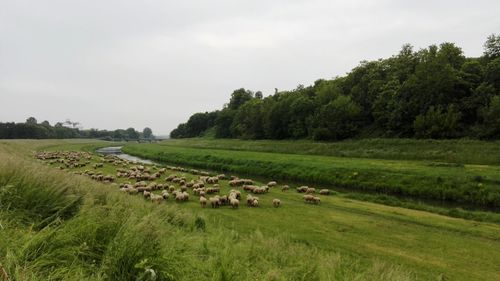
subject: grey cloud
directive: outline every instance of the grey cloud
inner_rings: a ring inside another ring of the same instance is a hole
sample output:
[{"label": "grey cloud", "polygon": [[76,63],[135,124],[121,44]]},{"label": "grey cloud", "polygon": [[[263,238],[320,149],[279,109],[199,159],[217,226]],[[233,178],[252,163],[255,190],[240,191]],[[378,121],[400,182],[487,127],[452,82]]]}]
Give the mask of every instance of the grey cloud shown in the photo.
[{"label": "grey cloud", "polygon": [[271,94],[274,88],[290,89],[299,84],[310,84],[319,78],[328,78],[343,74],[365,59],[375,59],[392,55],[405,43],[410,43],[419,48],[446,41],[458,43],[468,56],[479,56],[482,52],[482,43],[489,34],[500,31],[500,1],[398,1],[394,0],[372,1],[298,1],[63,1],[16,1],[0,1],[0,121],[23,121],[30,115],[42,120],[47,119],[52,123],[68,118],[79,121],[87,128],[94,127],[110,129],[132,126],[139,129],[149,125],[156,134],[165,134],[194,112],[214,110],[226,102],[233,89],[243,87]]}]

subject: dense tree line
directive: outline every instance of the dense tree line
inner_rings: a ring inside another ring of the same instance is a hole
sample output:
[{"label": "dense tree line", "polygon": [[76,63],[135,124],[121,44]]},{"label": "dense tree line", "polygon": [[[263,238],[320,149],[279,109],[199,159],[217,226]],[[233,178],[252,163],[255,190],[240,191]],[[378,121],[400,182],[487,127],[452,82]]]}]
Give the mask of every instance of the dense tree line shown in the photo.
[{"label": "dense tree line", "polygon": [[[81,138],[92,138],[108,140],[130,140],[149,139],[154,138],[151,128],[145,127],[142,133],[137,131],[133,128],[123,129],[112,130],[114,131],[92,129],[84,130],[74,127],[79,123],[63,122],[59,122],[52,126],[47,120],[40,123],[37,122],[36,118],[30,117],[23,123],[13,123],[15,122],[0,123],[0,139],[58,139]],[[73,127],[68,126],[68,125],[72,125]]]},{"label": "dense tree line", "polygon": [[399,53],[387,59],[364,61],[345,76],[327,80],[318,80],[312,85],[307,87],[300,85],[294,90],[277,92],[263,99],[262,93],[239,89],[233,92],[229,102],[221,110],[195,114],[170,133],[172,138],[196,137],[211,132],[219,138],[273,139],[298,138],[309,138],[317,140],[337,140],[355,137],[383,137],[452,138],[467,137],[489,139],[498,139],[500,135],[500,35],[490,35],[484,45],[484,55],[478,58],[466,58],[459,47],[450,42],[415,51],[411,45],[404,45]]}]

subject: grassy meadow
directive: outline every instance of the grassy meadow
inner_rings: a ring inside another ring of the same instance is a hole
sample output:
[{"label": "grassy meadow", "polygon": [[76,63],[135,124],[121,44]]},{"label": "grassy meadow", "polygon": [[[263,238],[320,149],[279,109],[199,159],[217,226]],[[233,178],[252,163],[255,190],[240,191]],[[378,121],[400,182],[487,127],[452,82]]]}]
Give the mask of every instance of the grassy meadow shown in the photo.
[{"label": "grassy meadow", "polygon": [[[500,224],[453,218],[432,213],[356,200],[338,194],[321,197],[321,205],[307,205],[293,187],[288,193],[274,187],[269,193],[261,195],[260,208],[251,208],[242,204],[239,208],[201,209],[196,196],[192,196],[188,202],[178,203],[171,199],[159,205],[154,204],[138,195],[123,194],[115,185],[95,182],[84,176],[73,174],[92,168],[86,167],[59,170],[58,165],[33,159],[33,151],[94,151],[96,147],[115,145],[98,141],[50,141],[0,141],[0,263],[10,280],[496,280],[500,279]],[[341,165],[349,175],[355,170],[361,178],[371,168],[376,170],[372,175],[383,173],[389,181],[391,176],[410,175],[412,180],[439,175],[444,179],[459,176],[453,169],[460,169],[466,178],[477,174],[488,180],[498,179],[497,166],[477,165],[459,167],[427,166],[417,161],[373,160],[358,158],[348,159],[333,157],[262,152],[248,149],[228,150],[209,148],[193,148],[194,140],[189,140],[183,148],[181,143],[139,144],[126,145],[126,150],[152,159],[199,166],[204,156],[206,164],[233,158],[246,160],[246,166],[224,161],[221,165],[251,168],[260,159],[269,167],[275,165],[278,176],[287,161],[302,165],[289,173],[322,172],[322,166]],[[106,162],[99,172],[115,175],[116,167]],[[189,179],[198,177],[185,172],[167,171]],[[273,209],[271,202],[274,197],[282,200],[282,207]],[[227,181],[221,181],[221,194],[230,191]],[[102,162],[101,157],[94,154],[91,163]],[[277,178],[262,173],[263,181]],[[205,167],[214,169],[227,167],[214,165]],[[397,172],[386,172],[402,165]],[[116,183],[129,181],[119,178]]]},{"label": "grassy meadow", "polygon": [[[159,162],[187,165],[220,171],[225,171],[265,177],[273,179],[307,183],[332,188],[341,188],[346,190],[368,192],[432,200],[444,203],[457,203],[487,208],[500,208],[500,166],[483,164],[455,163],[426,160],[406,160],[329,156],[315,154],[296,154],[308,152],[308,148],[292,149],[301,143],[289,142],[289,148],[282,142],[267,141],[270,145],[268,151],[263,152],[265,144],[258,143],[254,146],[248,141],[224,141],[213,149],[214,140],[201,140],[198,146],[195,140],[187,140],[184,146],[182,140],[169,141],[156,144],[134,144],[126,145],[123,150],[127,153],[155,160]],[[422,149],[422,155],[429,154],[429,150],[439,149],[436,144],[434,148]],[[277,152],[267,152],[280,149],[294,151],[294,153]],[[320,143],[315,151],[328,150]],[[311,147],[315,144],[306,142],[306,147]],[[350,151],[352,145],[348,144],[346,150]],[[500,154],[491,153],[491,158]],[[227,149],[223,148],[225,143],[229,144]],[[357,153],[363,155],[360,147]],[[479,146],[470,150],[479,150]],[[390,158],[391,152],[384,158]],[[418,146],[413,153],[417,154]],[[393,147],[390,143],[386,147]],[[490,146],[491,150],[497,149]],[[342,144],[336,146],[341,148]]]},{"label": "grassy meadow", "polygon": [[500,165],[500,141],[456,140],[437,140],[427,139],[423,140],[411,139],[371,139],[347,140],[340,142],[321,142],[305,140],[284,141],[274,140],[252,140],[230,139],[196,138],[189,139],[172,139],[159,143],[164,146],[171,146],[197,148],[277,153],[344,157],[351,158],[362,158],[396,160],[419,160],[460,164]]}]

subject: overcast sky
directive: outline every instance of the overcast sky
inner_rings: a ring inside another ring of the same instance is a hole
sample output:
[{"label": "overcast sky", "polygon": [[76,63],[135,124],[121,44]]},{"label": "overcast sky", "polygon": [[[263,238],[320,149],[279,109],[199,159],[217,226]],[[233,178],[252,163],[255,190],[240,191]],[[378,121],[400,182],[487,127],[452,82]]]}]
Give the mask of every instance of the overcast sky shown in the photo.
[{"label": "overcast sky", "polygon": [[461,47],[467,56],[481,56],[484,40],[490,34],[500,32],[500,1],[425,0],[421,1],[389,0],[358,1],[308,0],[258,0],[140,1],[112,0],[49,1],[0,0],[0,121],[21,122],[32,115],[40,121],[47,120],[52,124],[68,119],[81,122],[84,128],[112,129],[133,127],[139,130],[149,125],[157,135],[167,134],[192,114],[221,108],[233,90],[242,87],[269,95],[277,88],[281,90],[292,89],[299,84],[309,85],[319,78],[329,78],[345,74],[361,61],[388,57],[396,53],[404,43],[411,43],[417,49],[444,42],[454,42]]}]

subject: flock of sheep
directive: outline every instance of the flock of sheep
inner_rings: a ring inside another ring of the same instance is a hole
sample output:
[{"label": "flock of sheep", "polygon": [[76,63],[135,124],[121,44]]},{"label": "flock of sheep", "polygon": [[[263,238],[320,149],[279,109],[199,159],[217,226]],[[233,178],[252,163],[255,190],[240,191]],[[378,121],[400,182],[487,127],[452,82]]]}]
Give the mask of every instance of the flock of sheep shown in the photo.
[{"label": "flock of sheep", "polygon": [[[189,190],[193,196],[197,196],[200,205],[203,209],[209,204],[211,208],[219,208],[224,205],[235,209],[239,208],[242,197],[240,186],[247,194],[245,199],[247,207],[259,207],[260,198],[254,195],[267,193],[278,186],[277,181],[271,181],[263,186],[256,185],[252,179],[241,179],[235,176],[227,177],[223,174],[211,175],[207,172],[194,169],[170,166],[159,168],[153,165],[145,166],[110,155],[100,157],[99,162],[92,164],[93,155],[87,152],[73,151],[57,151],[55,152],[39,152],[35,154],[35,158],[54,164],[59,165],[59,169],[67,169],[87,167],[91,168],[81,171],[74,171],[75,174],[84,175],[96,181],[117,185],[122,192],[132,195],[139,194],[154,203],[161,203],[170,199],[180,202],[185,202],[190,200]],[[316,189],[306,186],[301,186],[296,188],[297,193],[305,193],[303,198],[306,203],[315,204],[320,204],[321,200],[316,194]],[[115,166],[116,173],[112,175],[102,173],[99,169],[104,167],[105,162]],[[226,194],[221,194],[220,181],[228,180],[228,184],[232,189]],[[190,180],[184,175],[175,174],[165,175],[168,170],[176,172],[188,173],[199,177]],[[271,205],[276,208],[282,206],[281,199],[274,198]],[[329,195],[330,191],[326,189],[320,189],[319,195]],[[280,191],[285,192],[290,190],[289,185],[282,185]],[[115,182],[120,178],[126,181],[119,184]]]}]

